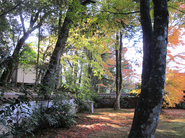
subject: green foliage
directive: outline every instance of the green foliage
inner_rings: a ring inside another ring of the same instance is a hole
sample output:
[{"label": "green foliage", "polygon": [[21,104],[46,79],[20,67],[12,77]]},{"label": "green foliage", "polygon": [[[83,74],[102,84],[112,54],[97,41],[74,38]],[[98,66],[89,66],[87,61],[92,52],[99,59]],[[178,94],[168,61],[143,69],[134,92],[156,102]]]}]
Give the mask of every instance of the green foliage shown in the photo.
[{"label": "green foliage", "polygon": [[[30,123],[36,120],[35,124],[34,122],[35,127],[35,131],[36,130],[40,129],[39,130],[52,127],[56,128],[59,127],[65,127],[63,128],[69,127],[75,124],[74,115],[75,115],[73,111],[72,110],[72,106],[67,100],[64,96],[65,95],[57,95],[53,97],[53,99],[51,107],[47,106],[42,106],[44,105],[40,104],[39,108],[35,109],[32,115],[32,117],[30,121]],[[49,100],[48,103],[49,105]]]},{"label": "green foliage", "polygon": [[24,45],[24,49],[22,51],[20,55],[19,62],[19,63],[23,65],[28,64],[35,64],[37,59],[37,54],[34,50],[32,44],[29,43]]},{"label": "green foliage", "polygon": [[100,104],[101,98],[98,94],[93,94],[91,97],[94,102],[94,106],[95,108],[98,107],[99,102]]},{"label": "green foliage", "polygon": [[87,102],[92,101],[94,106],[94,107],[98,107],[99,101],[100,103],[101,98],[98,94],[92,93],[90,94],[92,95],[90,95],[88,100],[84,99],[83,98],[83,97],[78,96],[75,98],[75,102],[78,106],[77,110],[78,112],[91,111],[91,108],[89,104],[87,104]]},{"label": "green foliage", "polygon": [[[135,1],[121,0],[104,0],[103,2],[102,0],[101,11],[97,16],[99,25],[106,31],[104,32],[109,32],[109,33],[113,31],[115,32],[120,29],[123,28],[126,30],[125,28],[131,28],[127,30],[134,30],[134,27],[132,26],[137,26],[139,23],[137,18],[139,18],[139,4],[134,2]],[[138,12],[135,12],[136,11]]]},{"label": "green foliage", "polygon": [[[76,97],[81,99],[85,101],[86,100],[92,100],[91,96],[95,91],[94,92],[94,87],[92,86],[91,81],[87,73],[87,70],[85,68],[88,68],[84,66],[84,69],[83,68],[84,73],[82,77],[81,78],[81,83],[78,83],[80,78],[75,78],[74,74],[73,73],[72,68],[70,68],[66,71],[63,74],[64,77],[65,75],[65,86],[71,90],[71,91],[76,92]],[[76,81],[76,83],[73,82]]]},{"label": "green foliage", "polygon": [[[0,37],[0,54],[1,52],[0,57],[0,63],[2,63],[5,59],[6,61],[6,58],[10,55],[11,49],[7,44],[9,43],[3,40],[2,41]],[[0,71],[0,76],[3,70],[3,68],[1,68]],[[4,45],[1,45],[2,44]]]},{"label": "green foliage", "polygon": [[83,99],[79,98],[75,98],[75,102],[78,106],[77,107],[77,111],[80,112],[90,111],[91,109],[85,102]]},{"label": "green foliage", "polygon": [[99,98],[97,94],[94,93],[94,90],[92,86],[90,85],[92,84],[87,84],[85,85],[84,85],[81,87],[77,89],[76,90],[76,95],[75,102],[78,106],[77,105],[77,110],[78,112],[91,111],[91,108],[89,104],[86,103],[89,101],[93,101],[95,106],[96,104],[97,103],[93,100],[98,100],[98,98]]},{"label": "green foliage", "polygon": [[185,109],[185,102],[180,102],[182,103],[176,104],[176,107],[179,109]]},{"label": "green foliage", "polygon": [[84,100],[92,100],[92,96],[94,92],[94,88],[93,87],[90,83],[86,83],[84,82],[82,86],[77,89],[79,91],[76,91],[76,97]]},{"label": "green foliage", "polygon": [[135,108],[136,107],[136,103],[137,99],[136,98],[128,97],[123,97],[125,98],[120,98],[120,104],[121,108]]},{"label": "green foliage", "polygon": [[7,19],[6,20],[5,16],[4,16],[0,18],[0,23],[1,21],[0,28],[0,35],[2,40],[3,36],[2,38],[3,35],[3,31],[4,33],[9,27],[9,25]]}]

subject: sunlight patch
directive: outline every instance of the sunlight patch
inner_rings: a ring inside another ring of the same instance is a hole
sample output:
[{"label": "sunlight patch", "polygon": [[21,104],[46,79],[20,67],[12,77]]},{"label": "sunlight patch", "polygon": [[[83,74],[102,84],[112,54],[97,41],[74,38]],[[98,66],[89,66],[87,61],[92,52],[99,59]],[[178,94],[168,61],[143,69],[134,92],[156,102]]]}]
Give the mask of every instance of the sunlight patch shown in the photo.
[{"label": "sunlight patch", "polygon": [[185,123],[185,119],[175,119],[171,120],[167,120],[170,122],[176,122]]},{"label": "sunlight patch", "polygon": [[76,125],[79,127],[84,128],[93,129],[97,127],[103,127],[101,126],[105,127],[107,125],[105,124],[95,123],[97,124],[87,125]]},{"label": "sunlight patch", "polygon": [[99,116],[91,115],[86,116],[88,117],[100,119],[110,120],[110,118],[108,117]]},{"label": "sunlight patch", "polygon": [[173,133],[175,135],[179,135],[179,132],[178,131],[170,130],[164,130],[156,129],[157,132],[164,133]]},{"label": "sunlight patch", "polygon": [[89,128],[90,129],[95,127],[95,124],[91,125],[76,125],[83,128]]},{"label": "sunlight patch", "polygon": [[122,115],[134,115],[134,113],[125,113]]},{"label": "sunlight patch", "polygon": [[107,115],[111,117],[117,116],[117,114],[111,113]]},{"label": "sunlight patch", "polygon": [[97,118],[104,119],[110,120],[110,118],[108,117],[99,117]]},{"label": "sunlight patch", "polygon": [[121,126],[113,124],[107,123],[106,124],[106,125],[111,127],[118,128],[123,128]]}]

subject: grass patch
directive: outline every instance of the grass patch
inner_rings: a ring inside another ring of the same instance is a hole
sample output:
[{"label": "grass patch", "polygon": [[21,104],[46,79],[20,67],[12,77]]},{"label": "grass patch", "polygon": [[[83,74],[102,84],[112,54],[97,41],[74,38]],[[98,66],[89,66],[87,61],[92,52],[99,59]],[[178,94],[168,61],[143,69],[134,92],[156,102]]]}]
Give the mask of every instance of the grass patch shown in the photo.
[{"label": "grass patch", "polygon": [[[77,119],[76,117],[77,124],[69,129],[65,129],[61,128],[44,130],[43,133],[39,132],[36,136],[38,137],[36,138],[79,138],[77,137],[84,138],[124,138],[128,137],[128,136],[131,126],[134,114],[134,109],[123,109],[118,111],[108,108],[104,109],[95,109],[95,113],[93,114],[77,114]],[[185,110],[177,109],[163,109],[161,115],[160,114],[160,119],[156,132],[156,138],[181,138],[185,136]]]}]

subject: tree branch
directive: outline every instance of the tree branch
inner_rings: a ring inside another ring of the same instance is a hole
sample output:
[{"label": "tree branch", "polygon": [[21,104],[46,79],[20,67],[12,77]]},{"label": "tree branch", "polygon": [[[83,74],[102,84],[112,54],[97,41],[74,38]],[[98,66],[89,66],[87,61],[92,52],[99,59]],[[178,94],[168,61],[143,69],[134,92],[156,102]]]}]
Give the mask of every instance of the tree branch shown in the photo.
[{"label": "tree branch", "polygon": [[113,14],[119,14],[126,15],[133,14],[141,12],[139,11],[130,12],[126,13],[114,12],[108,11],[100,11],[103,12],[107,12]]},{"label": "tree branch", "polygon": [[[42,16],[42,18],[40,19],[40,22],[35,26],[34,27],[32,26],[32,28],[27,32],[30,33],[36,29],[43,25],[42,24],[44,20],[50,12],[46,13]],[[37,18],[38,19],[38,18]],[[34,20],[35,20],[35,19]],[[36,22],[36,21],[35,21]]]},{"label": "tree branch", "polygon": [[185,14],[185,11],[183,11],[174,7],[170,6],[168,6],[168,7],[176,10],[180,12]]},{"label": "tree branch", "polygon": [[71,68],[73,68],[73,66],[67,58],[67,60]]},{"label": "tree branch", "polygon": [[37,13],[36,12],[35,16],[33,20],[33,15],[31,16],[30,23],[30,28],[32,28],[37,20],[38,20],[39,14],[41,11],[41,9],[39,9]]},{"label": "tree branch", "polygon": [[97,3],[93,0],[82,0],[81,4],[84,5],[92,3]]},{"label": "tree branch", "polygon": [[1,14],[0,17],[1,17],[14,10],[22,3],[18,3],[18,4],[11,9],[10,9],[7,11]]},{"label": "tree branch", "polygon": [[24,35],[26,31],[25,29],[24,20],[24,19],[22,15],[21,10],[19,14],[20,14],[20,17],[23,30]]}]

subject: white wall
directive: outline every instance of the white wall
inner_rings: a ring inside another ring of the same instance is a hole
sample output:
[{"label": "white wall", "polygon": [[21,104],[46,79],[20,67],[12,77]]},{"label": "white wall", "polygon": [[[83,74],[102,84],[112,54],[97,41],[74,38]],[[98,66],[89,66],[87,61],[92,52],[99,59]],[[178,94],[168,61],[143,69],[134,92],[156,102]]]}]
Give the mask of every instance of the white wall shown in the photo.
[{"label": "white wall", "polygon": [[36,71],[33,65],[31,68],[31,66],[27,68],[21,67],[19,67],[17,71],[17,83],[35,83],[36,77]]}]

